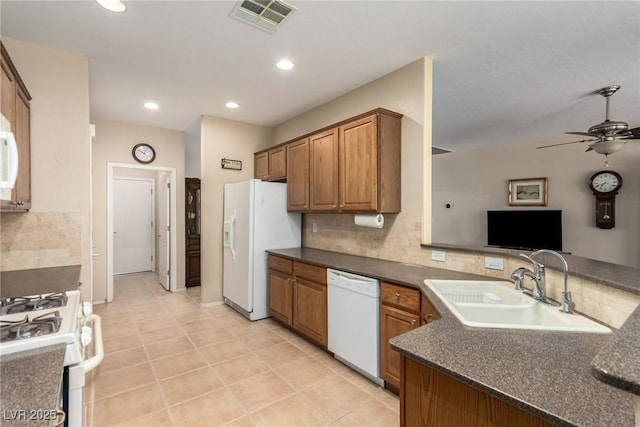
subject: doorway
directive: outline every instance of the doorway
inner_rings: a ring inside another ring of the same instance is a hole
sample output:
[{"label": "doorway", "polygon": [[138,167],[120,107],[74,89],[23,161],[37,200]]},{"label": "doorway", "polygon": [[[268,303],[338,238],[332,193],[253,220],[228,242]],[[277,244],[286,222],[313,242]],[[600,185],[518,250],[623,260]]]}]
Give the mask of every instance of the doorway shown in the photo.
[{"label": "doorway", "polygon": [[[176,234],[177,208],[176,191],[171,191],[171,185],[177,181],[177,173],[175,168],[124,163],[109,163],[107,165],[107,278],[107,302],[113,301],[114,293],[113,285],[115,253],[115,242],[114,238],[115,224],[114,220],[115,214],[115,202],[116,180],[125,176],[138,176],[143,175],[148,178],[149,173],[153,175],[156,187],[160,189],[155,193],[162,193],[155,200],[158,213],[157,224],[165,221],[169,225],[164,229],[166,233],[163,240],[158,234],[163,234],[160,229],[155,227],[152,231],[153,241],[155,248],[155,255],[152,270],[159,272],[160,280],[165,289],[173,292],[177,290],[177,262],[177,241]],[[162,188],[164,181],[167,186]],[[165,201],[161,203],[163,196]],[[167,268],[164,267],[166,261]]]},{"label": "doorway", "polygon": [[170,207],[171,189],[171,179],[168,173],[162,172],[159,179],[160,187],[157,193],[158,206],[157,219],[157,234],[158,254],[157,271],[160,284],[167,290],[169,290],[171,253],[169,249],[171,240],[170,226],[171,222],[171,211]]},{"label": "doorway", "polygon": [[114,249],[113,253],[114,275],[155,271],[155,206],[154,193],[155,181],[148,178],[114,177],[113,230]]}]

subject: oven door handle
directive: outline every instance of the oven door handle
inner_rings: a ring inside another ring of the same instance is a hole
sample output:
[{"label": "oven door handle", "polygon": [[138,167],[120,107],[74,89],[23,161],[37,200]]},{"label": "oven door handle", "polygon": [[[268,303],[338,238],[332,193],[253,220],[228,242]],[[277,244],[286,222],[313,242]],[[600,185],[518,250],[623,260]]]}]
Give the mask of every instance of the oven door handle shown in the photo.
[{"label": "oven door handle", "polygon": [[86,322],[93,322],[93,332],[94,354],[92,357],[82,362],[82,365],[86,374],[98,366],[102,361],[104,357],[104,351],[102,337],[101,320],[100,316],[95,314],[90,314],[84,318]]}]

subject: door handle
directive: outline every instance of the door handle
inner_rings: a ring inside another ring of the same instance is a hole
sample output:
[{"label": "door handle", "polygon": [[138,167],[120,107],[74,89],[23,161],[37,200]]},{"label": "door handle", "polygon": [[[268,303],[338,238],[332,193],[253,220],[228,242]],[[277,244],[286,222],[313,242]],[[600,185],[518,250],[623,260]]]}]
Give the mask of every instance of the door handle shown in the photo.
[{"label": "door handle", "polygon": [[230,221],[229,240],[229,246],[232,256],[232,258],[235,262],[236,256],[236,226],[237,220],[235,211],[233,211],[232,217]]}]

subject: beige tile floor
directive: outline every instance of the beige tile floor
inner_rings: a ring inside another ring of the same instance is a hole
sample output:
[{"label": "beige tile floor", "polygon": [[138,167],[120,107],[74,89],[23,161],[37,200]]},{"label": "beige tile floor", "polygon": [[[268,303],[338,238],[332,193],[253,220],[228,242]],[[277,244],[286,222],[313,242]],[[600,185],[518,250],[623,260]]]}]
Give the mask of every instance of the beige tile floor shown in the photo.
[{"label": "beige tile floor", "polygon": [[399,425],[399,403],[397,397],[357,374],[328,355],[270,319],[250,322],[226,306],[200,307],[199,286],[180,293],[169,293],[159,285],[155,274],[145,273],[117,277],[114,281],[114,301],[108,304],[96,305],[93,310],[102,317],[105,358],[99,367],[88,375],[85,390],[85,410],[86,426],[311,426],[377,426],[391,427]]}]

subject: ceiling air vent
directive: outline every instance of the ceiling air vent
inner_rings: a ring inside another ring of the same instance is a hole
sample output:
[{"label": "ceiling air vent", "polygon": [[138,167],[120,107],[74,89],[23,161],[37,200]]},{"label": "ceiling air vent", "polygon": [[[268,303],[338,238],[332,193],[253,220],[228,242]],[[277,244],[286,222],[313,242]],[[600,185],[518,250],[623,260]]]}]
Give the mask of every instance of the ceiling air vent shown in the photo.
[{"label": "ceiling air vent", "polygon": [[444,154],[448,153],[453,152],[453,150],[440,147],[436,146],[432,146],[432,155]]},{"label": "ceiling air vent", "polygon": [[274,33],[288,17],[292,15],[297,9],[279,0],[239,0],[229,15],[233,18],[247,23],[270,33]]}]

